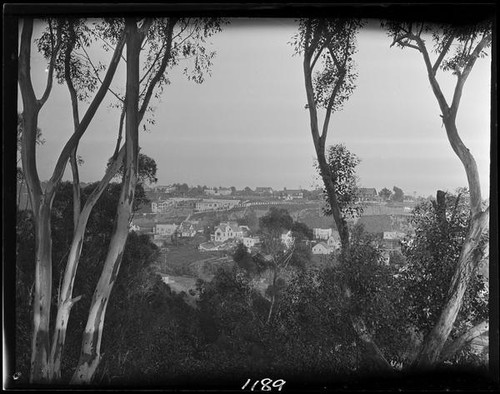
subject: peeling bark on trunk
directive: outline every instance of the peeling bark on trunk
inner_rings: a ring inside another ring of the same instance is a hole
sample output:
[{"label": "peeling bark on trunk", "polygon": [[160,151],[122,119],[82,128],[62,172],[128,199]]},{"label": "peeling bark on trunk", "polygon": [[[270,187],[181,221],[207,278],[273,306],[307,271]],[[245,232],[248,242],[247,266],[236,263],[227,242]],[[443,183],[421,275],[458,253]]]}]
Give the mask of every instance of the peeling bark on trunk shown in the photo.
[{"label": "peeling bark on trunk", "polygon": [[33,326],[32,345],[31,374],[30,381],[38,383],[48,382],[49,378],[48,357],[50,349],[49,334],[52,285],[52,244],[50,230],[50,202],[45,202],[40,205],[37,216],[36,227],[36,257],[35,284],[33,306]]},{"label": "peeling bark on trunk", "polygon": [[127,35],[127,81],[126,94],[127,98],[126,111],[126,143],[125,170],[115,224],[103,270],[94,293],[86,326],[83,336],[81,353],[77,368],[71,380],[71,384],[87,384],[91,383],[98,367],[101,358],[100,349],[102,338],[105,314],[111,292],[119,271],[128,234],[129,223],[132,213],[135,189],[137,178],[138,152],[138,109],[139,87],[139,57],[142,40],[134,20],[127,19],[126,23]]}]

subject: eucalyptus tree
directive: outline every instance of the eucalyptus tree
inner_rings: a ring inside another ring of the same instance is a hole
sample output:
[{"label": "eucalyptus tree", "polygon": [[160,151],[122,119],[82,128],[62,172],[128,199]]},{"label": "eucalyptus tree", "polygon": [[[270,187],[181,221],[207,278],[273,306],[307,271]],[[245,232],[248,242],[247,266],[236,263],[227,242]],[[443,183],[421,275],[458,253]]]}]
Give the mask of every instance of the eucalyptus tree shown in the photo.
[{"label": "eucalyptus tree", "polygon": [[[359,216],[362,212],[362,206],[356,203],[358,196],[358,178],[356,174],[356,168],[361,161],[358,156],[348,150],[346,146],[342,144],[335,144],[327,148],[326,157],[326,161],[333,177],[332,181],[340,212],[343,218]],[[323,191],[326,198],[327,204],[324,210],[327,215],[332,215],[332,209],[329,203],[328,193],[325,187]],[[316,164],[320,173],[321,172],[317,163]]]},{"label": "eucalyptus tree", "polygon": [[[462,163],[466,174],[470,196],[470,224],[459,256],[456,262],[455,270],[449,288],[446,300],[443,304],[440,315],[431,331],[426,337],[415,362],[416,366],[426,367],[437,362],[462,306],[467,287],[473,274],[487,247],[487,242],[483,242],[488,229],[489,207],[484,207],[482,199],[479,174],[474,157],[461,138],[457,127],[457,116],[465,84],[477,60],[485,57],[492,40],[492,29],[490,20],[471,26],[430,25],[426,23],[398,22],[385,23],[388,33],[393,40],[392,45],[417,51],[422,57],[431,87],[438,104],[448,140],[453,150]],[[438,71],[456,76],[452,97],[446,98]]]},{"label": "eucalyptus tree", "polygon": [[[355,72],[353,56],[356,51],[356,35],[362,25],[361,20],[354,19],[304,19],[299,22],[299,31],[294,40],[295,49],[298,54],[303,55],[303,65],[307,102],[306,108],[309,112],[311,133],[317,156],[317,163],[325,188],[332,214],[341,239],[343,252],[347,253],[349,249],[349,234],[346,220],[342,212],[339,197],[335,191],[335,182],[337,175],[329,164],[326,155],[326,143],[332,114],[341,109],[343,105],[349,98],[355,87],[356,72]],[[324,110],[324,118],[320,125],[319,114],[320,110]]]},{"label": "eucalyptus tree", "polygon": [[41,49],[48,60],[46,87],[38,99],[32,83],[31,70],[31,58],[33,27],[33,19],[25,18],[23,22],[19,51],[18,77],[23,106],[23,133],[21,153],[24,176],[33,213],[36,249],[34,299],[33,304],[33,326],[30,382],[45,382],[51,379],[49,366],[50,344],[50,325],[52,290],[52,249],[50,215],[55,194],[71,155],[80,139],[85,132],[101,103],[114,76],[125,42],[125,36],[121,37],[117,46],[111,57],[103,82],[95,95],[78,127],[66,143],[59,156],[51,176],[43,190],[41,184],[36,159],[36,145],[39,113],[47,102],[52,90],[55,66],[63,44],[63,21],[51,19],[47,21],[48,33]]},{"label": "eucalyptus tree", "polygon": [[[201,83],[214,55],[204,47],[205,38],[220,30],[220,20],[160,18],[154,19],[116,19],[93,22],[74,20],[49,20],[47,30],[38,42],[40,51],[49,59],[47,88],[41,100],[37,100],[32,87],[30,72],[30,57],[33,20],[24,20],[19,59],[19,81],[23,102],[23,117],[27,130],[22,149],[23,169],[28,172],[27,181],[35,217],[37,248],[34,323],[31,382],[45,382],[59,379],[66,330],[71,308],[82,296],[73,297],[73,287],[89,215],[107,185],[117,172],[122,173],[122,190],[117,209],[116,224],[111,239],[103,270],[95,291],[82,344],[82,354],[73,383],[89,383],[100,361],[100,346],[106,306],[119,269],[128,231],[138,174],[139,153],[138,136],[139,123],[153,110],[149,105],[152,97],[158,97],[168,81],[166,70],[188,57],[194,58],[192,69],[185,68],[188,78]],[[108,90],[111,91],[122,110],[116,147],[106,169],[105,175],[81,209],[77,161],[78,144]],[[50,94],[54,71],[59,81],[67,85],[71,98],[74,130],[64,147],[47,188],[42,192],[36,166],[34,138],[39,112]],[[50,321],[50,303],[52,292],[50,218],[51,203],[68,161],[72,164],[74,209],[74,234],[63,279],[58,291],[58,309],[51,342],[49,335]],[[108,68],[93,63],[85,48],[92,44],[92,38],[98,37],[113,52]],[[127,62],[126,68],[127,82],[123,97],[110,88],[125,45]],[[97,90],[83,118],[79,119],[78,102],[88,97]],[[79,49],[84,52],[83,60],[74,50]],[[121,144],[123,128],[125,129],[125,143]],[[105,71],[103,78],[99,72]]]},{"label": "eucalyptus tree", "polygon": [[[414,208],[412,219],[412,224],[416,232],[411,238],[403,242],[402,250],[407,262],[399,276],[403,292],[398,302],[400,309],[405,311],[407,324],[417,329],[418,336],[422,338],[432,331],[448,295],[448,288],[464,243],[471,220],[469,205],[467,201],[468,191],[463,189],[457,196],[438,190],[436,200],[421,203]],[[488,287],[481,270],[476,270],[473,274],[464,296],[463,304],[452,328],[450,339],[445,345],[439,357],[440,361],[450,360],[475,338],[488,331]],[[482,263],[487,261],[487,255]]]},{"label": "eucalyptus tree", "polygon": [[[357,34],[363,24],[361,20],[354,18],[347,19],[333,18],[331,19],[304,19],[300,21],[298,33],[295,37],[294,42],[296,52],[303,56],[303,68],[307,101],[306,107],[309,112],[311,133],[317,156],[317,165],[324,184],[329,206],[341,239],[341,258],[344,264],[349,264],[350,246],[349,230],[345,215],[347,212],[342,205],[340,191],[336,184],[340,184],[341,176],[339,170],[343,168],[335,165],[336,157],[340,152],[333,151],[333,157],[326,157],[326,143],[332,114],[340,110],[354,90],[356,75],[353,57],[356,51],[356,40]],[[373,339],[373,336],[360,314],[353,309],[350,314],[350,324],[358,337],[364,345],[367,352],[367,357],[372,359],[375,367],[384,370],[390,369],[390,365]],[[344,302],[348,305],[354,305],[352,297],[353,292],[346,281],[343,291]],[[319,118],[320,110],[324,115],[321,124]]]},{"label": "eucalyptus tree", "polygon": [[[101,360],[100,350],[106,309],[112,289],[119,271],[126,242],[132,213],[135,189],[139,175],[138,166],[141,157],[139,153],[139,127],[148,112],[152,110],[149,106],[153,96],[158,97],[165,85],[169,82],[166,73],[167,67],[176,66],[183,57],[194,57],[193,66],[187,77],[197,83],[202,83],[206,72],[210,70],[212,58],[216,53],[207,51],[204,46],[205,38],[220,30],[220,19],[190,19],[182,20],[173,18],[136,20],[130,18],[121,23],[121,28],[127,34],[127,79],[123,105],[125,109],[125,143],[120,149],[118,142],[111,166],[121,164],[120,155],[124,149],[122,189],[117,207],[115,225],[104,266],[93,296],[85,331],[83,335],[80,359],[71,383],[90,383]],[[145,60],[141,68],[141,54],[144,50]]]}]

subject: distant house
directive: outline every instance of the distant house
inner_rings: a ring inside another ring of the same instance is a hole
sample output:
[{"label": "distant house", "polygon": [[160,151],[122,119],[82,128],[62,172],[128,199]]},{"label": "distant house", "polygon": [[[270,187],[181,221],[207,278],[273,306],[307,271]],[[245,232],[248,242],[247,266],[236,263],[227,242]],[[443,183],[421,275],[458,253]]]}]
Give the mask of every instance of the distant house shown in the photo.
[{"label": "distant house", "polygon": [[215,229],[214,233],[211,237],[212,241],[219,242],[225,242],[230,239],[241,239],[249,232],[249,228],[246,226],[240,226],[235,222],[221,222]]},{"label": "distant house", "polygon": [[272,187],[256,187],[255,192],[256,194],[263,195],[272,195],[273,193],[273,191]]},{"label": "distant house", "polygon": [[240,205],[240,200],[234,200],[212,199],[204,199],[195,203],[195,210],[199,212],[215,211],[224,210],[228,210],[236,207]]},{"label": "distant house", "polygon": [[180,237],[189,238],[191,238],[195,236],[197,232],[196,223],[185,221],[179,225],[178,232]]},{"label": "distant house", "polygon": [[339,234],[337,231],[334,231],[327,241],[327,246],[335,250],[340,249],[341,245],[341,242]]},{"label": "distant house", "polygon": [[161,213],[166,212],[169,208],[174,206],[174,202],[171,200],[157,200],[159,201],[155,201],[151,202],[151,211],[154,213]]},{"label": "distant house", "polygon": [[361,201],[378,201],[379,199],[377,192],[375,188],[359,188],[358,191],[358,200]]},{"label": "distant house", "polygon": [[280,193],[280,196],[286,200],[302,199],[303,197],[303,191],[301,190],[292,190],[284,189],[283,192]]},{"label": "distant house", "polygon": [[314,239],[317,239],[326,240],[330,237],[332,236],[332,231],[334,231],[330,228],[313,228],[313,235]]},{"label": "distant house", "polygon": [[216,188],[208,188],[204,190],[204,192],[206,195],[210,195],[213,196],[218,194]]},{"label": "distant house", "polygon": [[290,231],[282,233],[281,238],[282,243],[284,244],[286,248],[290,248],[293,244],[294,242],[294,238],[292,235],[291,229]]},{"label": "distant house", "polygon": [[324,255],[332,253],[333,249],[333,248],[329,246],[325,243],[324,242],[320,242],[315,245],[314,245],[312,249],[312,253],[315,255]]},{"label": "distant house", "polygon": [[178,197],[174,198],[170,198],[165,200],[161,200],[155,201],[151,203],[151,211],[154,213],[162,213],[166,212],[171,208],[195,208],[196,202],[201,200],[194,198],[189,198]]},{"label": "distant house", "polygon": [[153,231],[155,240],[156,239],[161,238],[165,238],[173,235],[179,226],[174,223],[175,224],[161,224],[157,223],[155,226]]},{"label": "distant house", "polygon": [[138,232],[142,229],[141,228],[139,225],[132,223],[130,223],[129,228],[129,232],[134,231],[134,232]]},{"label": "distant house", "polygon": [[260,243],[261,242],[259,237],[254,236],[251,236],[247,237],[243,237],[242,239],[242,243],[246,246],[249,251],[253,248],[259,245]]},{"label": "distant house", "polygon": [[168,200],[172,201],[174,207],[183,208],[195,208],[196,202],[201,201],[199,200],[201,199],[197,198],[175,197],[177,198],[172,198]]}]

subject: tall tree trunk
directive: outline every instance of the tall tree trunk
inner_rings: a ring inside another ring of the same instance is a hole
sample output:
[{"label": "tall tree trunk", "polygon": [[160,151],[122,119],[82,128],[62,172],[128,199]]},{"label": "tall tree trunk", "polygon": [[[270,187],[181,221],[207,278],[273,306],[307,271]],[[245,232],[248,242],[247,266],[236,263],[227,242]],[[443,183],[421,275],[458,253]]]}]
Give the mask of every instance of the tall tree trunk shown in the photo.
[{"label": "tall tree trunk", "polygon": [[50,349],[50,340],[49,336],[52,287],[52,245],[50,223],[50,208],[51,201],[41,203],[37,213],[35,222],[36,238],[36,253],[35,284],[33,306],[33,323],[31,369],[30,381],[36,383],[43,383],[49,381],[48,357]]},{"label": "tall tree trunk", "polygon": [[126,22],[127,36],[127,76],[126,95],[127,99],[126,108],[126,143],[125,170],[114,229],[104,266],[93,296],[86,327],[83,335],[81,353],[77,368],[71,380],[71,384],[90,384],[100,363],[100,349],[102,338],[105,314],[111,292],[119,271],[126,242],[128,236],[129,224],[132,213],[137,176],[138,156],[138,118],[139,82],[139,57],[142,40],[135,21],[127,18]]},{"label": "tall tree trunk", "polygon": [[[320,135],[316,105],[314,98],[314,90],[312,82],[312,70],[310,66],[310,56],[304,56],[304,70],[306,94],[310,118],[310,124],[311,132],[316,152],[321,175],[328,197],[328,201],[330,205],[337,230],[338,229],[342,247],[342,253],[348,253],[349,249],[349,233],[346,221],[342,216],[336,195],[331,171],[326,160],[325,153],[326,133]],[[328,128],[328,120],[326,119],[323,128],[325,132]]]},{"label": "tall tree trunk", "polygon": [[23,101],[23,118],[22,159],[24,175],[29,197],[33,212],[36,250],[35,255],[35,280],[33,306],[33,322],[30,382],[35,383],[43,383],[48,381],[48,357],[50,346],[49,332],[50,326],[50,313],[52,289],[52,248],[50,222],[50,213],[53,195],[42,192],[36,166],[36,140],[38,117],[41,106],[40,102],[36,99],[31,80],[30,69],[31,40],[33,28],[33,19],[24,19],[19,56],[19,84]]},{"label": "tall tree trunk", "polygon": [[113,164],[108,168],[104,177],[88,198],[78,218],[70,249],[58,300],[58,308],[55,322],[50,359],[51,380],[59,380],[61,377],[61,362],[63,354],[67,328],[71,309],[81,296],[73,298],[74,281],[76,276],[87,224],[89,218],[92,210],[114,175],[115,175],[123,161],[125,148],[121,148]]},{"label": "tall tree trunk", "polygon": [[[350,253],[350,237],[347,223],[342,214],[340,208],[335,191],[333,176],[325,156],[325,149],[326,139],[333,102],[331,99],[330,104],[323,124],[321,136],[319,131],[318,116],[314,94],[314,88],[312,82],[312,73],[311,60],[314,52],[306,48],[303,63],[306,93],[310,118],[310,127],[322,179],[327,193],[328,199],[336,227],[339,232],[341,240],[341,252],[345,261],[348,261]],[[392,369],[368,331],[362,318],[351,313],[350,318],[352,327],[364,345],[368,356],[372,361],[376,368],[380,370],[388,370]],[[345,302],[350,302],[350,290],[347,286],[344,293]],[[335,86],[333,94],[339,89]]]},{"label": "tall tree trunk", "polygon": [[481,252],[478,248],[484,233],[488,230],[489,208],[483,211],[479,173],[474,157],[460,138],[456,125],[456,118],[463,87],[481,50],[487,45],[492,36],[485,36],[477,46],[470,60],[462,73],[458,75],[452,105],[448,106],[435,75],[435,71],[431,66],[425,46],[423,41],[419,41],[420,50],[423,55],[428,72],[428,77],[435,96],[440,107],[448,139],[453,150],[462,163],[467,177],[470,195],[470,204],[471,220],[468,232],[465,239],[450,286],[447,299],[439,318],[434,327],[424,340],[422,347],[416,360],[414,366],[426,368],[436,364],[439,360],[439,356],[452,329],[463,302],[464,295],[470,280],[482,257]]},{"label": "tall tree trunk", "polygon": [[50,347],[50,306],[52,294],[52,248],[50,214],[57,187],[61,180],[68,160],[88,126],[105,95],[112,80],[120,59],[125,40],[124,35],[119,40],[102,84],[91,103],[82,121],[78,128],[63,148],[51,177],[45,190],[42,190],[36,163],[36,143],[38,124],[38,114],[48,98],[52,89],[54,66],[61,44],[61,31],[57,28],[56,35],[52,37],[52,52],[49,64],[45,91],[40,99],[36,98],[31,79],[30,70],[30,63],[33,27],[33,19],[24,18],[19,51],[19,65],[18,78],[23,104],[23,123],[22,156],[23,170],[30,203],[33,213],[35,233],[36,251],[35,286],[34,297],[32,349],[30,382],[43,383],[48,381],[52,375],[49,357]]}]

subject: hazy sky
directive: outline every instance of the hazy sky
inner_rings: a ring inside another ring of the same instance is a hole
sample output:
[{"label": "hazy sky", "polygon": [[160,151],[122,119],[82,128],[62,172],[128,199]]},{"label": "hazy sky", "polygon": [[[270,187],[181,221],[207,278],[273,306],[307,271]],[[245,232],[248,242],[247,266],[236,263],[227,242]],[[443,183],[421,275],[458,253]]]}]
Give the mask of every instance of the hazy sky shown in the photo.
[{"label": "hazy sky", "polygon": [[[249,187],[270,186],[277,188],[309,188],[318,184],[313,166],[315,153],[310,132],[308,111],[304,107],[306,101],[301,57],[293,56],[293,48],[289,43],[297,28],[293,20],[271,20],[235,21],[209,40],[211,49],[217,51],[211,75],[200,85],[187,81],[180,71],[171,71],[171,84],[166,88],[160,101],[153,101],[155,125],[139,136],[142,152],[154,158],[158,165],[159,185],[182,181],[192,185]],[[358,75],[356,90],[341,112],[335,113],[331,121],[328,144],[343,143],[362,160],[357,172],[362,186],[380,188],[398,186],[408,194],[434,195],[437,189],[451,190],[468,184],[462,165],[450,147],[439,113],[439,107],[431,90],[421,56],[415,50],[390,48],[390,39],[374,23],[359,34],[356,58]],[[466,84],[457,122],[462,138],[475,157],[479,168],[484,197],[488,195],[489,182],[490,92],[491,57],[478,61]],[[38,159],[41,180],[49,177],[63,144],[72,131],[69,98],[66,87],[56,86],[40,117],[40,125],[46,143],[39,148]],[[113,153],[119,113],[105,105],[99,111],[80,144],[79,153],[85,161],[81,171],[81,180],[87,182],[98,180],[102,176],[107,158]],[[39,92],[46,77],[44,60],[35,54],[32,71]],[[439,73],[440,79],[445,80],[445,94],[450,98],[455,79]]]}]

